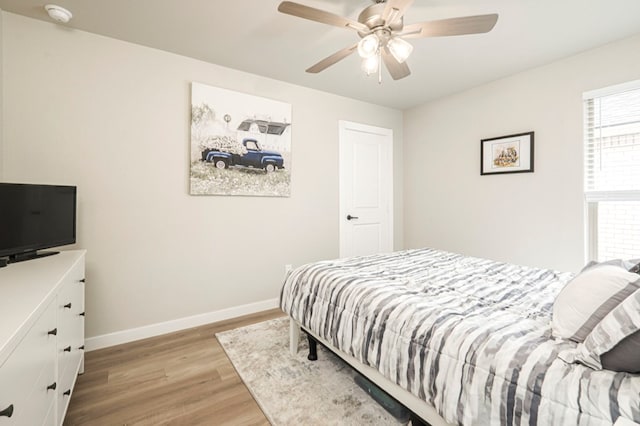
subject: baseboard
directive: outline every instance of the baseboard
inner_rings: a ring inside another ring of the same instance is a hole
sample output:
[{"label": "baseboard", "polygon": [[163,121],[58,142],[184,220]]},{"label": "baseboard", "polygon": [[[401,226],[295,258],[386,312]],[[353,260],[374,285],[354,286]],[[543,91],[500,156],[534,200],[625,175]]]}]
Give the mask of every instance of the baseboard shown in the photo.
[{"label": "baseboard", "polygon": [[279,306],[277,298],[253,303],[197,315],[145,326],[92,337],[85,339],[85,345],[86,351],[91,351],[156,336],[216,322],[234,318],[275,308]]}]

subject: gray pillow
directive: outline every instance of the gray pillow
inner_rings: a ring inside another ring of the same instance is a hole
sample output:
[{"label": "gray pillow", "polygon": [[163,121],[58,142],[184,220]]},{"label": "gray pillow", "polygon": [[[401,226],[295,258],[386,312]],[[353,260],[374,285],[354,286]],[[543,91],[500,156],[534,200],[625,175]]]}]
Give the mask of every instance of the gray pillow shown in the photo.
[{"label": "gray pillow", "polygon": [[625,338],[612,349],[601,356],[601,362],[604,369],[621,372],[625,372],[637,374],[640,373],[640,330]]}]

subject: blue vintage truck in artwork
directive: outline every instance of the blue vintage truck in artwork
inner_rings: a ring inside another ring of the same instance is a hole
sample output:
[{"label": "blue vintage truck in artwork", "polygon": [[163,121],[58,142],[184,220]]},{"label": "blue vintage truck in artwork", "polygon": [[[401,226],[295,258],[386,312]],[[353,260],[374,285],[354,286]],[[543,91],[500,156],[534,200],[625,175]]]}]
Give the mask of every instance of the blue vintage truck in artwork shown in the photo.
[{"label": "blue vintage truck in artwork", "polygon": [[202,151],[202,160],[214,164],[216,168],[223,169],[232,166],[242,166],[263,169],[268,172],[284,168],[284,161],[282,155],[275,151],[263,150],[255,139],[247,138],[241,141],[247,152],[243,155],[221,151],[217,149],[206,149]]}]

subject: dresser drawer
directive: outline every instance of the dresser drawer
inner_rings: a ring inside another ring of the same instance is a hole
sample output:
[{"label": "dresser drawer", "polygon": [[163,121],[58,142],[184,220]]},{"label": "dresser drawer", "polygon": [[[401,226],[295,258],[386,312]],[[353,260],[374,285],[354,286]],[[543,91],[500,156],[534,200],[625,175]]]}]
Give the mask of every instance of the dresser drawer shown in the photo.
[{"label": "dresser drawer", "polygon": [[58,296],[58,318],[59,332],[58,337],[59,347],[63,348],[69,345],[73,340],[76,345],[79,343],[83,345],[84,335],[84,316],[83,318],[84,310],[84,268],[83,263],[78,263],[69,272],[61,284]]},{"label": "dresser drawer", "polygon": [[55,426],[56,424],[56,411],[55,407],[56,407],[55,401],[54,401],[49,408],[48,414],[47,414],[46,418],[43,423],[42,426]]},{"label": "dresser drawer", "polygon": [[0,412],[13,404],[13,413],[11,417],[0,417],[0,425],[11,424],[19,424],[28,417],[30,411],[34,408],[28,397],[38,383],[40,378],[44,378],[43,373],[45,369],[51,370],[45,378],[53,383],[55,375],[56,335],[50,334],[56,327],[56,304],[52,301],[0,368]]},{"label": "dresser drawer", "polygon": [[50,362],[43,370],[36,384],[27,397],[29,408],[26,412],[21,414],[20,420],[20,424],[29,425],[37,425],[42,423],[42,419],[46,418],[48,412],[54,405],[54,401],[56,400],[57,390],[59,391],[59,383],[56,383],[55,370],[55,359],[51,358]]},{"label": "dresser drawer", "polygon": [[76,376],[84,355],[84,263],[79,263],[71,270],[61,285],[58,295],[58,327],[59,331],[57,347],[58,365],[58,392],[57,409],[58,423],[62,424],[70,398],[70,394],[75,383]]},{"label": "dresser drawer", "polygon": [[[58,373],[60,378],[70,373],[74,378],[84,354],[84,284],[78,280],[70,280],[62,284],[61,290],[58,296],[58,338],[57,342],[58,360]],[[61,392],[68,389],[66,386]]]}]

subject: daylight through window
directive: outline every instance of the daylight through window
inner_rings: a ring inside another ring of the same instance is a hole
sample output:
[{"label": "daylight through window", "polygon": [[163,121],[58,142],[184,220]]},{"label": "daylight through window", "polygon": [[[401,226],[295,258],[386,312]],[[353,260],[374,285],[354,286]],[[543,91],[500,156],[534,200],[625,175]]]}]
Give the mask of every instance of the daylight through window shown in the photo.
[{"label": "daylight through window", "polygon": [[616,258],[640,258],[640,81],[628,83],[584,94],[585,148],[585,198],[587,205],[588,235],[588,254],[590,259],[601,261]]}]

